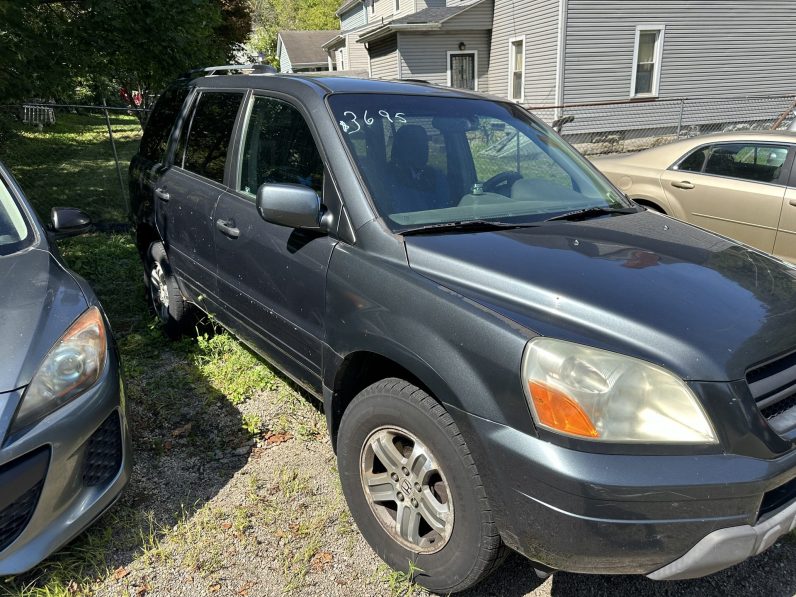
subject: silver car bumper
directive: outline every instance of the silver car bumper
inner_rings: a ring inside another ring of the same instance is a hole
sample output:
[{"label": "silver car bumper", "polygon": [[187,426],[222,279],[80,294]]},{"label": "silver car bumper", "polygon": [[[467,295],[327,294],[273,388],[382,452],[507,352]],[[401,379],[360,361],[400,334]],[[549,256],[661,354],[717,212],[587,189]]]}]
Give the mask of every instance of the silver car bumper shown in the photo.
[{"label": "silver car bumper", "polygon": [[777,513],[753,526],[743,525],[716,530],[705,537],[683,556],[664,567],[648,575],[652,580],[681,580],[701,577],[722,570],[761,553],[773,545],[777,539],[796,528],[796,502],[792,502]]},{"label": "silver car bumper", "polygon": [[130,441],[125,414],[124,394],[115,350],[109,347],[106,369],[97,384],[78,398],[47,417],[19,438],[7,438],[8,427],[19,399],[17,394],[0,395],[0,575],[12,575],[27,571],[78,535],[114,503],[130,476]]}]

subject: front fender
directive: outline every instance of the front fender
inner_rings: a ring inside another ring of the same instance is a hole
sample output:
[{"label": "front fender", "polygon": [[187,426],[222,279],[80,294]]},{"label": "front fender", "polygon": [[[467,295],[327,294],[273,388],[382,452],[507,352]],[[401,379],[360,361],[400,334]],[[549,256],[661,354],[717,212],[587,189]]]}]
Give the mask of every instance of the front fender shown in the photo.
[{"label": "front fender", "polygon": [[[534,333],[520,325],[414,272],[407,264],[386,260],[357,248],[340,244],[336,249],[330,262],[327,280],[327,346],[341,358],[359,351],[367,351],[390,359],[420,379],[443,404],[503,424],[528,429],[532,424],[520,377],[520,366],[524,346]],[[325,386],[332,387],[337,368],[325,359],[324,368]]]}]

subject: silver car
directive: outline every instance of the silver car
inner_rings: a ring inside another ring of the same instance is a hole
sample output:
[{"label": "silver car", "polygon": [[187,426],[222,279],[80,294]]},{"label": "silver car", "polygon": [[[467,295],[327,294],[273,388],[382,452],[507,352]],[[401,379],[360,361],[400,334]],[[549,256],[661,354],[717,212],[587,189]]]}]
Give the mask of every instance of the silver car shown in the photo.
[{"label": "silver car", "polygon": [[86,231],[91,222],[81,211],[67,208],[54,208],[51,230],[43,229],[9,172],[0,163],[0,338],[0,464],[0,575],[24,573],[79,534],[115,502],[130,475],[130,452],[118,355],[104,312],[88,283],[65,266],[53,244],[54,239]]}]

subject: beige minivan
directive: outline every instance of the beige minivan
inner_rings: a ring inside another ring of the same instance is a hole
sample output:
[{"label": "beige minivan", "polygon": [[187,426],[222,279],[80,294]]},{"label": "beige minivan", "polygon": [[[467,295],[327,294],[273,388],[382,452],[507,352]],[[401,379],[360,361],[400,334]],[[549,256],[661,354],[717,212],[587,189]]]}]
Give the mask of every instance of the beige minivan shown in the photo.
[{"label": "beige minivan", "polygon": [[617,186],[638,203],[732,238],[792,262],[796,262],[796,175],[792,168],[796,146],[796,132],[782,131],[737,132],[691,138],[626,156],[592,160],[594,164]]}]

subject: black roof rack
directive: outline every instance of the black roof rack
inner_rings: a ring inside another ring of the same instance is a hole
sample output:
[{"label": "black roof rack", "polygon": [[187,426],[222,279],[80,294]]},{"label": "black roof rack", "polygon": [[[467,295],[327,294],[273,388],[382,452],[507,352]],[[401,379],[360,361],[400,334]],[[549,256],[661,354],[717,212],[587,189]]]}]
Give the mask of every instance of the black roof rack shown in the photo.
[{"label": "black roof rack", "polygon": [[226,74],[275,74],[278,72],[274,67],[266,63],[261,64],[237,64],[214,66],[193,69],[183,74],[180,78],[187,78],[191,79],[203,76],[214,76]]}]

